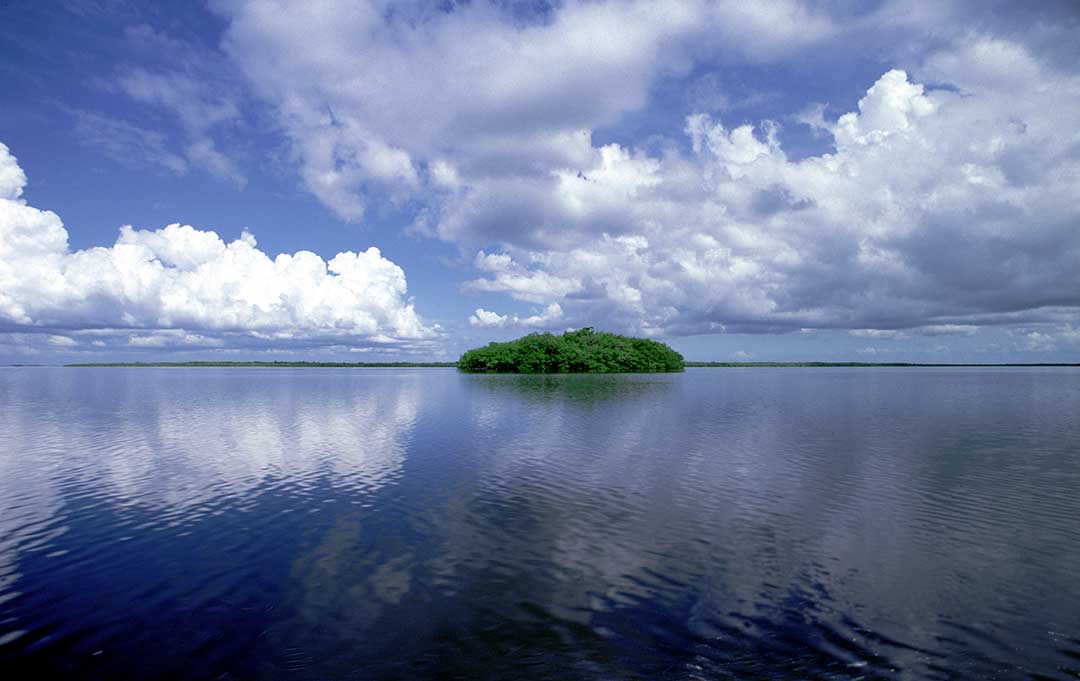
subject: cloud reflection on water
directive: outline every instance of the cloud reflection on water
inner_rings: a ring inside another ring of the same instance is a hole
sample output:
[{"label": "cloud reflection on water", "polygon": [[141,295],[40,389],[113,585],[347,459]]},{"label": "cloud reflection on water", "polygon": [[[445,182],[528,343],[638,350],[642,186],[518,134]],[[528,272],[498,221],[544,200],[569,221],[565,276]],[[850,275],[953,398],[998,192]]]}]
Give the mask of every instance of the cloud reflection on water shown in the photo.
[{"label": "cloud reflection on water", "polygon": [[[359,668],[376,677],[512,674],[527,663],[533,677],[666,676],[885,675],[894,667],[915,678],[934,664],[976,676],[1014,664],[1019,645],[1051,657],[1072,644],[1031,629],[1034,620],[1071,632],[1078,612],[1060,587],[1080,579],[1080,504],[1070,492],[1080,484],[1072,445],[1080,435],[1080,397],[1073,374],[921,370],[692,370],[682,375],[559,377],[470,376],[442,370],[331,371],[277,370],[47,370],[0,374],[0,396],[15,407],[0,412],[0,425],[19,449],[0,443],[0,531],[7,544],[0,552],[0,590],[34,589],[51,598],[76,588],[41,552],[72,549],[58,560],[108,584],[94,607],[117,603],[122,616],[161,601],[211,614],[224,602],[247,623],[221,642],[244,647],[252,676],[336,677]],[[142,559],[145,582],[115,566]],[[28,606],[18,612],[29,630],[42,609]],[[122,552],[121,533],[140,543]]]}]

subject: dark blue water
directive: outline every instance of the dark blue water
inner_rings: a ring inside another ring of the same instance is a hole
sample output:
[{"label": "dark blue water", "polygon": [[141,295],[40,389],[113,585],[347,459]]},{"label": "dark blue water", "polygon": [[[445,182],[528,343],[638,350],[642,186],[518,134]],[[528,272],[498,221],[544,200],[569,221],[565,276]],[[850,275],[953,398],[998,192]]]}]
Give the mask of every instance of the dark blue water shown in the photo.
[{"label": "dark blue water", "polygon": [[693,369],[679,375],[525,377],[460,375],[453,370],[227,369],[0,369],[0,677],[16,678],[123,679],[1041,679],[1080,678],[1080,371],[1064,369]]}]

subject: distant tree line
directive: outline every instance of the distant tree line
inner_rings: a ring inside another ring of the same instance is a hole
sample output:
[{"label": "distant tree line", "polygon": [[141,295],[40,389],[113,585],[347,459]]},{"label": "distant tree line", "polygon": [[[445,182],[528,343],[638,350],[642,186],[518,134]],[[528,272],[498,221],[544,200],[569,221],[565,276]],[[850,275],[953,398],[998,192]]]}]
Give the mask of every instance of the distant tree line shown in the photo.
[{"label": "distant tree line", "polygon": [[682,355],[660,342],[594,331],[591,327],[558,335],[547,333],[531,334],[510,342],[494,342],[483,347],[470,350],[462,355],[457,365],[460,370],[470,372],[527,373],[618,373],[671,372],[683,371],[684,364]]}]

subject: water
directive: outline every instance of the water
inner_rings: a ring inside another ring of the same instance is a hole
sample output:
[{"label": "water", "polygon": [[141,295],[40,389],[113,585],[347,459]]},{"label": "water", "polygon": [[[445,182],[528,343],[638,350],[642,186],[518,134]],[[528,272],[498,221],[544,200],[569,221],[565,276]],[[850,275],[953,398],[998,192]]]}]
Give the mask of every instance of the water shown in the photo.
[{"label": "water", "polygon": [[1063,679],[1080,677],[1080,371],[1069,369],[693,369],[679,375],[525,377],[460,375],[453,370],[229,369],[26,369],[0,369],[0,665],[4,678],[135,679],[666,679]]}]

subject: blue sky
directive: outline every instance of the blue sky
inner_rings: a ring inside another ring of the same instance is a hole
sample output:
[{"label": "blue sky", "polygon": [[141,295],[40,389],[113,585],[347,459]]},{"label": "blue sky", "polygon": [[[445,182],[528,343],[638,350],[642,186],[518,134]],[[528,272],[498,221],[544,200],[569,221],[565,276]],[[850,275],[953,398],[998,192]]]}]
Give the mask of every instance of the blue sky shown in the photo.
[{"label": "blue sky", "polygon": [[1075,40],[1080,14],[1073,3],[847,2],[253,2],[223,0],[200,4],[7,2],[0,9],[0,363],[32,363],[132,359],[452,359],[468,347],[529,332],[589,326],[663,339],[692,360],[1080,361],[1080,51]]}]

